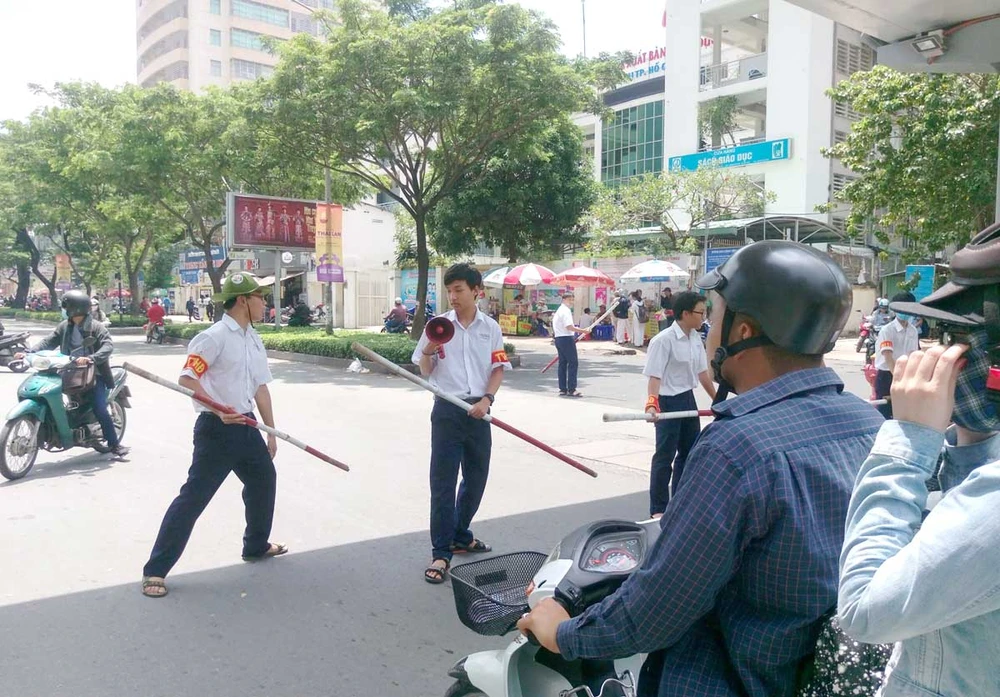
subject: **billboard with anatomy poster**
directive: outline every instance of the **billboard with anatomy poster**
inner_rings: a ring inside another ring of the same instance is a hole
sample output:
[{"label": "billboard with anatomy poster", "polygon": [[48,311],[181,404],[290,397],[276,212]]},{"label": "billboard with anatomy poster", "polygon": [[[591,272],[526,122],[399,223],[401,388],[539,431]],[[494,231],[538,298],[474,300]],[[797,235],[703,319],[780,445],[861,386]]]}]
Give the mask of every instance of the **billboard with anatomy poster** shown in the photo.
[{"label": "billboard with anatomy poster", "polygon": [[316,202],[309,201],[241,194],[230,192],[227,196],[227,247],[233,249],[262,249],[314,251],[316,247]]}]

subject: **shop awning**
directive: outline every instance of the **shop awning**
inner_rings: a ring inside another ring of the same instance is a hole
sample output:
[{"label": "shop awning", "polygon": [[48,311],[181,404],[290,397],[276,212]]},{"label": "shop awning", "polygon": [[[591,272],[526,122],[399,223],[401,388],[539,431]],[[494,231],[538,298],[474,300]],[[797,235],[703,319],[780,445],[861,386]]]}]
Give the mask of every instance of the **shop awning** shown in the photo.
[{"label": "shop awning", "polygon": [[713,221],[702,227],[691,230],[689,234],[696,238],[741,237],[753,241],[785,239],[809,244],[822,243],[833,243],[842,244],[849,239],[845,233],[837,230],[826,223],[809,217],[773,214],[758,217],[718,221]]}]

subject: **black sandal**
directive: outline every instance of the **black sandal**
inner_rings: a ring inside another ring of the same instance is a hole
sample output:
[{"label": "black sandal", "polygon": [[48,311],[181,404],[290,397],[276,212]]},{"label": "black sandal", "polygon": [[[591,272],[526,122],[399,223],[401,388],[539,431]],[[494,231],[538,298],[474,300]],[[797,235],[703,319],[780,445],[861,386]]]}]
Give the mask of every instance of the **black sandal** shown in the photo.
[{"label": "black sandal", "polygon": [[456,543],[452,544],[451,549],[454,554],[475,553],[487,553],[492,551],[492,547],[478,539],[474,539],[470,544],[464,545]]},{"label": "black sandal", "polygon": [[582,393],[578,391],[574,391],[566,394],[567,397],[574,398],[579,398],[584,397]]},{"label": "black sandal", "polygon": [[[445,580],[450,567],[450,561],[438,558],[432,560],[432,564],[425,569],[424,576],[425,581],[432,584],[442,584]],[[442,568],[433,563],[437,561],[444,561],[446,565]]]}]

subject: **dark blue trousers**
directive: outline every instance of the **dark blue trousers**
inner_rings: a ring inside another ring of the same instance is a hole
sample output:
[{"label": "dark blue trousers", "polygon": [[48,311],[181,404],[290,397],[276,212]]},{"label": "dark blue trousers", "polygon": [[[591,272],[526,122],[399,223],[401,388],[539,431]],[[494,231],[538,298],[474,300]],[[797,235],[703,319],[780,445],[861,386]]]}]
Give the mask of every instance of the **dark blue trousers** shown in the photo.
[{"label": "dark blue trousers", "polygon": [[[492,441],[490,425],[485,421],[469,417],[465,411],[443,400],[436,399],[431,416],[431,447],[430,479],[431,501],[430,528],[433,558],[450,560],[452,556],[451,544],[470,544],[474,539],[470,526],[483,497],[488,477]],[[458,477],[461,469],[462,481],[458,486]]]},{"label": "dark blue trousers", "polygon": [[[700,433],[700,420],[696,417],[681,419],[656,421],[656,450],[652,460],[650,484],[650,514],[663,514],[671,496],[671,477],[673,481],[673,494],[678,490],[686,459]],[[660,412],[669,412],[698,410],[693,390],[672,396],[659,395]]]},{"label": "dark blue trousers", "polygon": [[242,555],[257,556],[268,551],[275,499],[276,472],[265,442],[258,430],[245,425],[225,425],[215,414],[203,413],[198,417],[194,430],[194,453],[187,480],[166,512],[149,560],[142,571],[144,576],[165,577],[180,558],[197,520],[230,472],[234,472],[244,485],[243,492],[246,520]]},{"label": "dark blue trousers", "polygon": [[[893,372],[885,370],[877,370],[874,386],[875,399],[884,399],[890,396],[891,387],[893,379]],[[891,420],[893,417],[892,406],[890,401],[890,403],[876,407],[886,420]]]},{"label": "dark blue trousers", "polygon": [[560,392],[566,392],[571,393],[575,391],[577,386],[578,362],[578,354],[574,336],[555,337],[555,344],[558,354],[558,382]]},{"label": "dark blue trousers", "polygon": [[93,411],[102,429],[103,434],[110,448],[116,448],[119,444],[117,433],[108,408],[108,394],[110,386],[106,384],[105,379],[98,374],[93,392]]}]

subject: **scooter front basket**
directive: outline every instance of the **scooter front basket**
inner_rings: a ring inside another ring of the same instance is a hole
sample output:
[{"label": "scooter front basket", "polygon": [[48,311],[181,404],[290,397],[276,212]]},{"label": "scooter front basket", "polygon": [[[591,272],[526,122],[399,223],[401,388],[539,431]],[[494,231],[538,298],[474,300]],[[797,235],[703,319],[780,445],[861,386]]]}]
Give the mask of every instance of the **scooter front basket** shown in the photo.
[{"label": "scooter front basket", "polygon": [[527,588],[533,577],[546,561],[548,555],[537,552],[519,552],[494,557],[453,567],[451,571],[452,585],[457,613],[462,623],[478,634],[489,636],[501,636],[511,631],[524,613],[528,611]]},{"label": "scooter front basket", "polygon": [[96,380],[96,371],[94,363],[90,362],[88,364],[81,366],[74,363],[67,366],[61,372],[63,393],[69,396],[75,396],[87,391],[94,387]]}]

